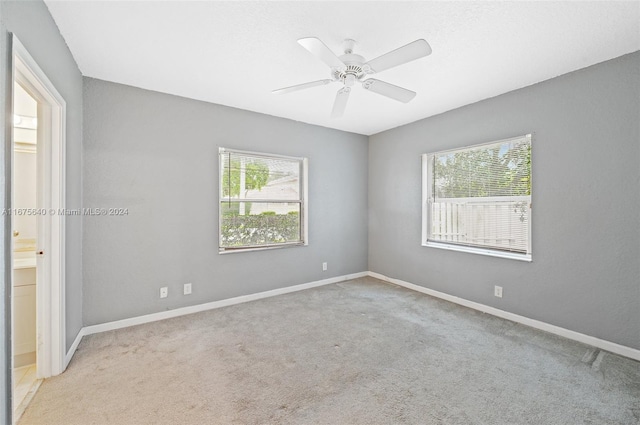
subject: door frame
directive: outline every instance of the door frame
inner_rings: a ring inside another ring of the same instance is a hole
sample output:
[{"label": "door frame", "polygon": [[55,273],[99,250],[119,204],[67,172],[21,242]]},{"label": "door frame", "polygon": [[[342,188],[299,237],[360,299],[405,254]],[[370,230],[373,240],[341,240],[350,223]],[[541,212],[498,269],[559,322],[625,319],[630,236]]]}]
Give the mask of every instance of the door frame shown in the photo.
[{"label": "door frame", "polygon": [[[37,341],[36,345],[37,371],[37,378],[45,378],[61,374],[66,367],[65,284],[65,188],[66,102],[24,46],[14,34],[12,38],[12,84],[17,81],[38,103],[38,138],[37,149],[39,174],[37,184],[38,209],[42,212],[38,215],[36,250],[36,260],[37,284],[36,289]],[[11,150],[13,157],[14,141],[12,137]],[[13,249],[12,247],[10,267],[13,262]],[[9,189],[13,192],[13,182]],[[11,109],[13,117],[13,103]]]}]

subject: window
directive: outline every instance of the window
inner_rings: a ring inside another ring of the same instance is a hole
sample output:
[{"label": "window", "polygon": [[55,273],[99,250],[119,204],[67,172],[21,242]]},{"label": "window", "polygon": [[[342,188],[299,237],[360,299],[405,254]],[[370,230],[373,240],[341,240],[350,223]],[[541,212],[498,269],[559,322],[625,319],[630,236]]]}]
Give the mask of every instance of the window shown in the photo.
[{"label": "window", "polygon": [[219,249],[220,253],[272,248],[307,244],[306,159],[258,153],[238,151],[220,148],[219,153],[220,186],[219,191]]},{"label": "window", "polygon": [[449,151],[424,154],[422,158],[423,168],[423,206],[422,245],[531,261],[531,134],[520,137]]}]

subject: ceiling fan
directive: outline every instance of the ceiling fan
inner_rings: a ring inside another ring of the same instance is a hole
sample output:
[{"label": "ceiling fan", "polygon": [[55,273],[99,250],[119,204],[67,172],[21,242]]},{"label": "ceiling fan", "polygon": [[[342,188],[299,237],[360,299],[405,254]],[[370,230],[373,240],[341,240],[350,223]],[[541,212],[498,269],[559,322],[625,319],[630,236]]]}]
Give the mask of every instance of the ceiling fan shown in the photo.
[{"label": "ceiling fan", "polygon": [[363,88],[406,104],[415,97],[416,93],[398,86],[372,78],[363,79],[368,75],[380,72],[429,55],[433,51],[425,39],[419,39],[395,50],[391,51],[367,62],[364,57],[352,52],[356,42],[350,39],[343,40],[344,54],[338,57],[319,39],[313,37],[299,39],[298,43],[321,60],[331,68],[331,78],[273,90],[273,94],[283,94],[340,81],[344,86],[338,90],[331,114],[332,119],[341,117],[344,113],[351,89],[356,82],[361,83]]}]

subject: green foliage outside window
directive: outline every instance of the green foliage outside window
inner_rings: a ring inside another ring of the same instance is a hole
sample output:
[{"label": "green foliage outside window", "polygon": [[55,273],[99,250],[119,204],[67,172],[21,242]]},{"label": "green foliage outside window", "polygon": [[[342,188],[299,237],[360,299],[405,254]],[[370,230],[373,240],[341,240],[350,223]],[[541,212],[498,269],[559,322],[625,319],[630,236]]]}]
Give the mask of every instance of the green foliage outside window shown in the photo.
[{"label": "green foliage outside window", "polygon": [[[269,178],[269,168],[264,162],[258,161],[250,161],[245,164],[245,192],[249,190],[259,190],[266,185]],[[227,162],[223,171],[223,196],[228,197],[236,197],[240,195],[241,177],[241,161],[238,159],[232,159],[230,165]]]},{"label": "green foliage outside window", "polygon": [[266,190],[262,199],[255,193],[274,181],[280,184],[291,184],[286,179],[290,176],[292,184],[299,184],[296,179],[300,166],[299,161],[277,158],[261,157],[228,151],[221,154],[220,239],[220,247],[224,249],[233,248],[247,248],[298,242],[302,241],[300,213],[301,202],[293,198],[296,202],[277,200],[271,204],[268,197],[273,196],[274,190]]},{"label": "green foliage outside window", "polygon": [[444,153],[434,158],[435,171],[434,180],[436,197],[445,198],[487,197],[502,196],[525,196],[531,194],[531,143],[522,142],[513,144],[503,144],[498,146],[467,150],[453,153]]},{"label": "green foliage outside window", "polygon": [[280,243],[295,242],[300,241],[300,223],[299,214],[296,210],[285,214],[277,214],[271,210],[258,215],[231,215],[223,216],[221,232],[222,240],[222,246],[231,247],[268,245]]}]

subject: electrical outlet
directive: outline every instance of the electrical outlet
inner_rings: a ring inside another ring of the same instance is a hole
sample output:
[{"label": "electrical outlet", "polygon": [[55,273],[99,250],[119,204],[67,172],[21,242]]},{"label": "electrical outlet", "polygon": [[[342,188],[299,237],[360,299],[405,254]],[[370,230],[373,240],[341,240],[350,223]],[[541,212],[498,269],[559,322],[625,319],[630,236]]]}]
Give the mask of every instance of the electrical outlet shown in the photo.
[{"label": "electrical outlet", "polygon": [[495,297],[497,297],[502,298],[503,294],[503,288],[500,286],[494,286],[494,293]]},{"label": "electrical outlet", "polygon": [[184,283],[183,293],[184,295],[188,295],[192,293],[192,284],[190,283],[186,283],[185,285]]},{"label": "electrical outlet", "polygon": [[328,263],[327,262],[323,262],[322,265],[322,269],[323,271],[327,271],[328,267]]},{"label": "electrical outlet", "polygon": [[161,287],[160,290],[160,298],[166,298],[168,295],[168,287]]}]

